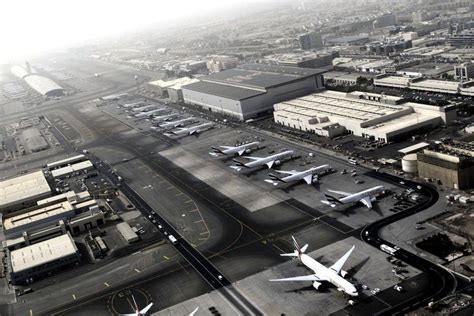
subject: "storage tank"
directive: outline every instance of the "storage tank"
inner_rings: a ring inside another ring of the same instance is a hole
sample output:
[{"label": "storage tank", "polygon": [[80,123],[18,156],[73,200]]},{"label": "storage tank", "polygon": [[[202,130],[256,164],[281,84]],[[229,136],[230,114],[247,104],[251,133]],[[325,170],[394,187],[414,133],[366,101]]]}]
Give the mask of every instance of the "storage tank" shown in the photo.
[{"label": "storage tank", "polygon": [[416,173],[417,171],[417,155],[416,153],[412,153],[412,154],[405,155],[402,159],[402,170],[406,173]]}]

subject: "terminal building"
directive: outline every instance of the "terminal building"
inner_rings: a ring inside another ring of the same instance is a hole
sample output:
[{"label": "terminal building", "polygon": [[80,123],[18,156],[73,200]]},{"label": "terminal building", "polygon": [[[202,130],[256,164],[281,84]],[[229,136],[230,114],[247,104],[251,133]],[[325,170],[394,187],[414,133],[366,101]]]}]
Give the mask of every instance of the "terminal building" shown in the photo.
[{"label": "terminal building", "polygon": [[44,171],[39,171],[6,180],[0,182],[0,212],[4,213],[9,213],[21,209],[35,205],[37,200],[51,196],[52,192],[49,184],[43,172]]},{"label": "terminal building", "polygon": [[9,264],[11,280],[13,284],[21,284],[31,282],[48,275],[66,266],[80,263],[80,254],[76,245],[69,233],[31,245],[20,249],[11,251]]},{"label": "terminal building", "polygon": [[314,69],[267,65],[263,64],[245,64],[236,68],[227,70],[204,77],[200,81],[182,87],[184,103],[197,105],[207,110],[235,117],[241,120],[253,118],[262,113],[272,110],[273,104],[288,100],[315,92],[323,88],[322,71]]},{"label": "terminal building", "polygon": [[366,138],[386,142],[401,140],[422,130],[449,123],[455,116],[455,108],[432,106],[418,103],[406,102],[401,98],[397,97],[363,92],[356,92],[346,93],[334,91],[324,91],[288,101],[275,104],[274,109],[274,122],[292,128],[313,133],[327,137],[334,137],[347,133]]}]

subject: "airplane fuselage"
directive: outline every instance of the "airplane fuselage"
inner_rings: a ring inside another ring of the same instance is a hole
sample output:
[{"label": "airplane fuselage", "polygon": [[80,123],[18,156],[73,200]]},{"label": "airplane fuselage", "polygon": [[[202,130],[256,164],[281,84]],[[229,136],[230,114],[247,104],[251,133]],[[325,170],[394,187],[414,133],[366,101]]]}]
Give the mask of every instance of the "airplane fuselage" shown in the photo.
[{"label": "airplane fuselage", "polygon": [[[288,157],[290,157],[294,154],[294,150],[288,150],[283,152],[272,155],[266,157],[262,157],[261,159],[251,161],[247,163],[242,163],[238,161],[234,160],[235,163],[242,166],[249,168],[257,167],[262,166],[268,164],[272,162],[278,165],[282,159],[284,159]],[[271,166],[268,167],[271,168]]]},{"label": "airplane fuselage", "polygon": [[218,146],[216,147],[212,147],[213,151],[216,153],[221,153],[227,155],[236,154],[236,153],[240,155],[253,148],[256,148],[261,143],[257,142],[252,142],[250,143],[244,144],[239,146],[228,148],[222,148]]},{"label": "airplane fuselage", "polygon": [[176,127],[183,126],[185,123],[190,122],[194,120],[194,118],[187,118],[183,119],[174,121],[167,122],[160,125],[160,127],[166,128],[167,127]]},{"label": "airplane fuselage", "polygon": [[287,182],[299,181],[310,175],[313,175],[318,172],[321,171],[329,169],[329,165],[323,165],[321,166],[315,167],[299,172],[295,174],[291,175],[281,178],[277,179],[279,180],[286,183]]},{"label": "airplane fuselage", "polygon": [[[305,254],[301,254],[299,257],[300,261],[307,267],[313,271],[318,277],[322,278],[331,283],[335,286],[340,290],[351,296],[358,296],[358,292],[354,285],[345,279],[341,276],[335,271],[331,269],[326,267],[311,257]],[[319,287],[320,283],[316,281],[313,283],[319,283],[314,285],[315,288]]]},{"label": "airplane fuselage", "polygon": [[199,125],[181,129],[176,131],[171,132],[176,135],[186,135],[186,134],[190,135],[194,133],[198,133],[205,130],[210,129],[213,125],[213,123],[205,123]]},{"label": "airplane fuselage", "polygon": [[359,192],[350,196],[345,197],[338,199],[343,203],[350,203],[357,202],[362,199],[367,197],[371,197],[375,195],[384,191],[384,187],[382,186],[375,186],[377,187],[370,188]]}]

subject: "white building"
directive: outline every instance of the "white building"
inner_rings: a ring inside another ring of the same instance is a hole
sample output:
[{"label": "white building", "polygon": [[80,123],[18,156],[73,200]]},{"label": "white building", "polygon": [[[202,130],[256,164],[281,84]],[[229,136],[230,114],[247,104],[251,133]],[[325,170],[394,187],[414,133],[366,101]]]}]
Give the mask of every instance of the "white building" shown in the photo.
[{"label": "white building", "polygon": [[274,118],[275,122],[288,127],[318,134],[322,136],[333,137],[348,132],[355,135],[371,139],[387,142],[400,139],[423,128],[428,128],[440,125],[450,118],[443,107],[439,107],[415,103],[404,103],[401,98],[361,92],[346,93],[333,91],[326,91],[319,93],[313,94],[274,105]]},{"label": "white building", "polygon": [[191,84],[182,87],[184,103],[198,105],[207,110],[233,116],[243,120],[255,117],[264,112],[271,111],[273,104],[311,93],[322,89],[323,85],[321,71],[314,69],[266,65],[262,64],[246,64],[233,69],[223,71],[203,78],[198,82]]},{"label": "white building", "polygon": [[94,169],[94,167],[91,161],[87,160],[82,162],[81,162],[70,165],[57,169],[51,171],[53,178],[64,178],[68,176],[70,176],[74,174],[85,174],[89,171]]},{"label": "white building", "polygon": [[42,171],[39,171],[20,176],[0,182],[0,212],[6,213],[24,208],[35,204],[37,200],[47,197],[51,195],[51,189]]}]

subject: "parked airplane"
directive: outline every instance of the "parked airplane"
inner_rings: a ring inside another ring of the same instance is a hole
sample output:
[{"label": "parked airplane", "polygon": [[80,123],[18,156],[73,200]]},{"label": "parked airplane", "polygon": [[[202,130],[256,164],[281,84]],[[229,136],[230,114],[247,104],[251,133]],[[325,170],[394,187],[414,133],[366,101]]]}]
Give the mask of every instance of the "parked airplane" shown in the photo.
[{"label": "parked airplane", "polygon": [[302,171],[291,171],[273,170],[276,172],[282,174],[286,174],[289,176],[281,177],[271,173],[269,175],[270,179],[265,179],[266,182],[271,183],[276,186],[280,182],[286,183],[295,181],[304,180],[308,185],[314,183],[318,182],[319,179],[318,174],[320,172],[326,172],[330,169],[329,165],[325,164],[320,166],[310,168],[306,170]]},{"label": "parked airplane", "polygon": [[157,113],[166,111],[169,109],[163,108],[159,108],[150,111],[144,112],[139,113],[134,115],[134,117],[139,118],[150,117]]},{"label": "parked airplane", "polygon": [[150,105],[145,105],[140,107],[136,107],[130,110],[132,112],[143,112],[149,110],[151,110],[158,107],[158,105],[154,104],[148,104]]},{"label": "parked airplane", "polygon": [[122,107],[127,109],[139,106],[140,105],[144,104],[144,102],[142,101],[138,101],[140,102],[130,103],[122,105]]},{"label": "parked airplane", "polygon": [[337,198],[327,194],[325,194],[327,200],[322,200],[321,202],[328,205],[332,207],[336,207],[336,203],[341,204],[346,204],[358,202],[362,202],[368,209],[372,209],[372,202],[376,200],[375,195],[382,192],[386,189],[382,186],[377,186],[372,188],[371,188],[355,193],[350,193],[341,191],[327,190],[330,192],[345,196],[341,198]]},{"label": "parked airplane", "polygon": [[159,123],[159,122],[168,121],[176,117],[178,115],[174,113],[172,114],[168,114],[159,116],[155,116],[153,117],[153,121]]},{"label": "parked airplane", "polygon": [[252,149],[257,148],[259,148],[258,147],[260,143],[258,142],[253,142],[245,144],[238,146],[212,146],[213,152],[209,153],[210,154],[214,156],[218,156],[220,154],[229,155],[233,154],[237,154],[240,156],[245,153],[250,153]]},{"label": "parked airplane", "polygon": [[195,120],[195,118],[191,117],[187,118],[186,118],[174,121],[167,122],[159,125],[160,127],[165,128],[175,128],[180,126],[184,126],[186,123],[189,124],[190,124],[190,122]]},{"label": "parked airplane", "polygon": [[283,152],[264,157],[241,156],[244,158],[251,160],[253,160],[247,163],[243,163],[235,159],[233,160],[236,165],[230,167],[236,170],[239,171],[243,168],[241,167],[252,168],[257,167],[265,165],[269,168],[272,168],[273,165],[279,165],[283,159],[290,157],[294,154],[294,150],[288,150]]},{"label": "parked airplane", "polygon": [[149,310],[150,310],[153,305],[153,303],[148,304],[146,307],[140,310],[138,307],[138,306],[133,295],[132,294],[133,305],[135,305],[131,307],[135,308],[135,312],[134,313],[124,314],[120,314],[120,316],[145,316]]},{"label": "parked airplane", "polygon": [[318,290],[323,282],[328,282],[337,287],[338,291],[342,291],[351,296],[358,296],[358,292],[355,286],[344,278],[348,274],[342,268],[354,249],[355,245],[330,267],[328,268],[304,253],[308,249],[308,244],[307,244],[300,248],[295,238],[292,235],[293,242],[296,250],[292,253],[281,254],[281,256],[296,257],[307,267],[315,273],[311,275],[293,277],[280,279],[272,279],[269,281],[309,281],[313,282],[313,287]]},{"label": "parked airplane", "polygon": [[176,129],[169,132],[175,135],[190,135],[197,134],[203,131],[210,129],[214,126],[214,124],[209,122],[210,123],[205,123],[189,127],[184,127]]}]

